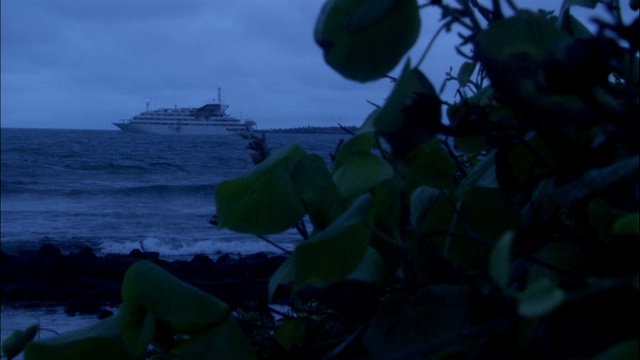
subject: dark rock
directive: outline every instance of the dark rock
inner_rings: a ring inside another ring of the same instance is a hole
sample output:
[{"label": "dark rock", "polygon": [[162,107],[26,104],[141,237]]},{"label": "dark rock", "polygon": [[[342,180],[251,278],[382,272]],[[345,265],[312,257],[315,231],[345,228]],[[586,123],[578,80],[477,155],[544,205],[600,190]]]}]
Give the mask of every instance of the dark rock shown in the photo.
[{"label": "dark rock", "polygon": [[215,264],[218,265],[224,265],[227,263],[233,262],[233,261],[232,257],[228,254],[224,254],[222,255],[216,259]]},{"label": "dark rock", "polygon": [[26,251],[15,255],[4,252],[0,253],[2,265],[2,300],[27,303],[37,302],[57,304],[64,307],[69,314],[86,313],[107,315],[103,307],[116,307],[121,301],[121,287],[125,272],[134,262],[148,259],[165,269],[178,278],[222,299],[233,308],[263,306],[266,302],[268,279],[287,257],[281,256],[270,257],[265,253],[259,253],[236,259],[228,255],[222,255],[215,261],[205,255],[195,255],[191,261],[177,260],[169,262],[159,259],[159,254],[133,250],[128,255],[116,254],[108,254],[104,256],[96,256],[94,250],[88,247],[82,248],[76,253],[65,255],[56,246],[46,244],[36,251]]},{"label": "dark rock", "polygon": [[97,315],[97,318],[101,320],[112,316],[115,314],[113,312],[107,309],[100,309],[100,310]]},{"label": "dark rock", "polygon": [[78,256],[90,258],[94,259],[98,257],[94,254],[94,250],[90,247],[84,246],[86,247],[82,247],[78,252]]},{"label": "dark rock", "polygon": [[129,257],[131,257],[137,259],[155,260],[159,259],[159,252],[144,252],[138,249],[134,249],[129,253]]},{"label": "dark rock", "polygon": [[143,259],[144,258],[144,254],[141,250],[137,249],[133,249],[129,254],[129,256],[135,258],[139,259]]},{"label": "dark rock", "polygon": [[38,253],[39,252],[38,256],[45,257],[54,257],[61,256],[61,250],[57,247],[51,244],[45,244],[39,249]]},{"label": "dark rock", "polygon": [[201,254],[197,254],[192,258],[191,262],[192,264],[206,268],[210,268],[215,264],[213,260],[207,256]]}]

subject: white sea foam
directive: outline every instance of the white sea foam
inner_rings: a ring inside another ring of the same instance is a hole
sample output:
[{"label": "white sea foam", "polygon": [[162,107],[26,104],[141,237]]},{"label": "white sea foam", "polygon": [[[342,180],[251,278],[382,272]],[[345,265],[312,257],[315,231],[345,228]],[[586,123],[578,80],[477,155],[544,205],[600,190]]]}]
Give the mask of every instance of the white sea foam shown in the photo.
[{"label": "white sea foam", "polygon": [[[164,240],[156,237],[146,237],[137,242],[132,241],[116,242],[110,240],[106,241],[99,246],[97,250],[98,255],[102,255],[111,253],[120,254],[129,254],[132,250],[137,249],[147,252],[158,252],[161,258],[169,260],[178,259],[191,259],[195,254],[200,254],[215,258],[227,253],[232,256],[242,256],[260,252],[264,252],[273,255],[282,253],[282,251],[267,242],[252,236],[243,234],[236,234],[229,232],[224,237],[216,239],[193,241],[177,241],[173,239]],[[296,234],[290,233],[285,233],[284,235],[274,236],[272,240],[280,246],[288,250],[292,251],[295,246],[294,241]]]}]

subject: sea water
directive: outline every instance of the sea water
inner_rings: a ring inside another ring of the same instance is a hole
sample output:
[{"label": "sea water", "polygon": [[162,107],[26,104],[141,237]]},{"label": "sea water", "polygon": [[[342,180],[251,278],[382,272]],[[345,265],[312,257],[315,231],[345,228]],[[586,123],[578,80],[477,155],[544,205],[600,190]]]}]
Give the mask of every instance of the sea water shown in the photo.
[{"label": "sea water", "polygon": [[[84,246],[91,246],[99,256],[106,253],[128,253],[134,249],[159,252],[162,258],[169,260],[178,257],[189,259],[197,253],[215,257],[224,253],[245,254],[261,251],[276,253],[280,251],[257,238],[216,228],[208,222],[216,212],[215,199],[216,183],[241,175],[253,167],[247,147],[249,140],[235,135],[179,136],[125,133],[116,131],[1,129],[1,249],[12,254],[20,250],[37,249],[45,243],[57,245],[64,253],[76,251]],[[291,143],[298,143],[309,152],[321,155],[330,163],[329,154],[335,151],[337,143],[349,135],[331,134],[287,134],[269,133],[265,138],[273,153]],[[301,239],[297,232],[291,231],[271,238],[286,248],[290,248]]]},{"label": "sea water", "polygon": [[[241,175],[253,167],[247,147],[249,140],[236,135],[179,136],[125,133],[120,131],[20,129],[2,128],[1,133],[1,247],[7,253],[38,249],[45,243],[53,244],[66,253],[74,252],[84,246],[91,246],[97,254],[116,253],[126,254],[135,249],[158,252],[166,260],[189,259],[196,254],[204,254],[213,258],[222,254],[241,255],[262,251],[277,255],[280,250],[255,237],[218,229],[208,222],[216,212],[215,199],[216,183]],[[341,139],[348,139],[348,134],[288,134],[268,133],[265,138],[273,153],[292,143],[297,143],[310,153],[319,154],[330,164],[330,156]],[[70,321],[61,309],[24,310],[2,306],[2,340],[17,328],[24,329],[37,320],[46,324]],[[291,249],[302,239],[295,230],[269,237],[285,248]],[[95,318],[76,318],[71,322],[75,328],[78,323],[95,321]]]}]

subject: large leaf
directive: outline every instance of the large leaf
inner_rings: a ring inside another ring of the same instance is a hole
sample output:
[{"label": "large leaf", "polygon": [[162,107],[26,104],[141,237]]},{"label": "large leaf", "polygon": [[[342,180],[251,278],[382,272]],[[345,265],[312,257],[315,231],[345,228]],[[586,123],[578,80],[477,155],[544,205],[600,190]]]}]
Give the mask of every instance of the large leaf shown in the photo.
[{"label": "large leaf", "polygon": [[501,288],[506,289],[511,278],[511,251],[514,235],[512,231],[508,231],[499,238],[490,256],[489,269],[489,273],[491,277]]},{"label": "large leaf", "polygon": [[605,167],[590,170],[580,178],[568,184],[556,188],[552,190],[551,194],[559,204],[567,204],[581,200],[598,191],[613,185],[618,182],[633,177],[638,178],[640,163],[640,158],[636,155],[624,159]]},{"label": "large leaf", "polygon": [[358,134],[350,138],[340,146],[335,159],[332,170],[333,174],[347,161],[354,155],[364,153],[369,155],[376,142],[375,133],[367,131]]},{"label": "large leaf", "polygon": [[403,161],[406,166],[407,176],[405,177],[407,190],[411,192],[419,186],[427,186],[444,190],[452,190],[454,186],[454,175],[456,171],[456,166],[454,161],[441,144],[437,137],[432,139],[417,147],[407,154]]},{"label": "large leaf", "polygon": [[8,358],[8,359],[12,359],[23,351],[26,344],[33,340],[37,334],[39,329],[39,324],[34,324],[28,328],[24,331],[20,330],[16,330],[3,341],[2,346],[2,354]]},{"label": "large leaf", "polygon": [[[374,193],[374,204],[370,218],[371,222],[377,231],[373,234],[372,241],[373,246],[385,255],[392,255],[386,252],[392,252],[392,248],[396,248],[395,244],[387,239],[393,239],[397,241],[401,238],[400,231],[403,214],[402,203],[402,183],[396,176],[392,179],[384,182],[375,188]],[[384,240],[379,234],[384,234]]]},{"label": "large leaf", "polygon": [[296,163],[292,175],[292,181],[297,194],[303,203],[313,225],[315,231],[323,230],[345,211],[347,206],[345,201],[341,196],[322,157],[318,155],[307,155]]},{"label": "large leaf", "polygon": [[309,285],[321,287],[329,285],[345,278],[357,269],[367,253],[370,232],[364,222],[372,206],[372,198],[370,194],[365,194],[356,200],[351,208],[341,216],[329,227],[323,231],[314,235],[310,240],[297,246],[293,254],[295,273],[295,287],[299,289],[304,286]]},{"label": "large leaf", "polygon": [[269,298],[273,297],[278,285],[293,282],[295,291],[307,285],[319,287],[327,286],[339,281],[353,277],[358,279],[371,278],[371,274],[378,271],[376,257],[369,253],[369,242],[370,232],[364,222],[371,208],[373,201],[371,194],[365,194],[356,200],[352,206],[326,229],[313,235],[308,241],[297,246],[291,258],[284,262],[271,278],[269,284]]},{"label": "large leaf", "polygon": [[235,179],[222,182],[216,187],[216,201],[218,220],[218,225],[222,228],[228,228],[235,231],[259,235],[276,233],[284,231],[295,225],[305,215],[305,209],[298,197],[291,179],[291,172],[297,161],[305,156],[306,152],[297,145],[292,145],[271,156],[243,176]]},{"label": "large leaf", "polygon": [[[412,68],[408,59],[404,66],[403,70],[390,95],[387,101],[375,118],[374,123],[376,130],[382,133],[396,133],[407,127],[407,116],[410,115],[411,109],[422,108],[419,105],[430,107],[423,110],[424,119],[419,119],[424,123],[430,122],[439,123],[441,114],[441,103],[432,84],[420,70],[416,68]],[[415,124],[416,126],[426,124]]]},{"label": "large leaf", "polygon": [[559,165],[542,139],[538,135],[526,140],[526,143],[509,146],[503,146],[499,148],[496,153],[496,175],[500,188],[508,192],[514,192],[528,189],[543,178],[552,176],[555,172]]},{"label": "large leaf", "polygon": [[457,205],[456,213],[451,224],[450,235],[445,239],[436,237],[436,243],[440,248],[445,256],[454,263],[466,269],[484,270],[488,268],[491,249],[489,244],[498,240],[501,235],[516,226],[518,219],[518,214],[507,195],[497,189],[487,188],[472,188],[465,192]]},{"label": "large leaf", "polygon": [[439,201],[443,199],[443,195],[441,190],[426,186],[422,187],[418,188],[412,193],[410,201],[410,219],[414,230],[419,234],[424,234],[429,230],[428,223],[429,215],[433,215],[431,211]]},{"label": "large leaf", "polygon": [[631,359],[638,359],[640,356],[640,343],[637,338],[635,338],[615,344],[599,354],[592,358],[592,360],[608,360]]},{"label": "large leaf", "polygon": [[533,318],[543,316],[554,310],[564,302],[566,295],[564,291],[556,286],[550,281],[547,279],[540,279],[526,288],[522,293],[518,294],[518,312],[522,317]]},{"label": "large leaf", "polygon": [[323,49],[324,57],[328,64],[342,75],[350,79],[364,82],[380,78],[392,70],[417,39],[420,27],[420,19],[417,2],[413,0],[381,0],[377,1],[365,0],[329,0],[324,5],[319,16],[315,27],[314,36],[316,43]]},{"label": "large leaf", "polygon": [[632,212],[625,215],[616,220],[612,228],[612,233],[618,235],[632,235],[638,237],[640,236],[640,232],[639,228],[640,220],[639,213],[638,211]]},{"label": "large leaf", "polygon": [[536,97],[536,78],[543,62],[548,55],[565,40],[568,36],[558,29],[553,21],[544,15],[526,11],[522,11],[514,16],[496,22],[477,36],[475,43],[475,53],[478,59],[484,67],[496,92],[500,97],[502,103],[506,105],[525,104],[533,100],[532,96]]},{"label": "large leaf", "polygon": [[385,180],[390,179],[393,175],[393,170],[388,163],[381,158],[372,154],[371,150],[376,141],[374,132],[364,132],[352,137],[342,145],[336,156],[336,159],[332,171],[333,175],[333,179],[341,195],[346,198],[354,198]]},{"label": "large leaf", "polygon": [[[148,261],[140,261],[131,266],[125,275],[122,287],[122,296],[123,302],[135,302],[141,305],[157,318],[170,322],[172,329],[177,332],[188,334],[196,333],[211,325],[225,320],[229,315],[229,307],[217,298],[181,281],[158,266]],[[141,321],[146,317],[140,317]]]},{"label": "large leaf", "polygon": [[117,315],[99,322],[95,325],[59,336],[40,341],[31,342],[25,347],[24,360],[49,360],[88,359],[101,360],[124,359],[134,359],[133,355],[128,349],[121,335]]},{"label": "large leaf", "polygon": [[[535,264],[531,267],[528,278],[530,283],[543,279],[556,283],[560,283],[564,280],[569,281],[575,279],[565,273],[578,274],[585,277],[593,274],[594,264],[589,255],[582,247],[574,244],[563,242],[553,242],[544,246],[541,250],[536,253],[536,258],[554,267],[552,268],[543,265]],[[562,269],[566,272],[555,270]]]},{"label": "large leaf", "polygon": [[354,198],[372,188],[383,181],[389,179],[393,176],[393,170],[389,164],[381,158],[372,154],[360,153],[350,157],[333,175],[334,181],[341,195],[346,198]]},{"label": "large leaf", "polygon": [[133,352],[137,356],[142,355],[147,349],[157,331],[157,319],[147,308],[135,301],[124,301],[118,309],[118,317],[123,338],[127,345]]},{"label": "large leaf", "polygon": [[493,24],[487,29],[479,34],[476,43],[476,50],[483,65],[493,67],[509,60],[512,55],[525,54],[537,61],[541,61],[565,38],[552,21],[544,15],[526,11],[522,11],[512,17],[506,18]]}]

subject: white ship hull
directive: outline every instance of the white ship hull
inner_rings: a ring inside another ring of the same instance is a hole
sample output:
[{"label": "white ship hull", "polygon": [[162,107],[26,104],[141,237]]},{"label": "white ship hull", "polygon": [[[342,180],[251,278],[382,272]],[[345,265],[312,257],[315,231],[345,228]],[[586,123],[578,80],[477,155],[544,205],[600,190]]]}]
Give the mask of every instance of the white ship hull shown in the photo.
[{"label": "white ship hull", "polygon": [[123,122],[121,123],[112,123],[124,132],[135,133],[162,134],[169,135],[179,134],[184,135],[219,135],[237,133],[235,134],[242,133],[249,130],[244,125],[238,124],[240,125],[231,126],[223,124],[206,124],[208,125],[183,123],[184,124],[149,124],[129,122],[127,123]]}]

